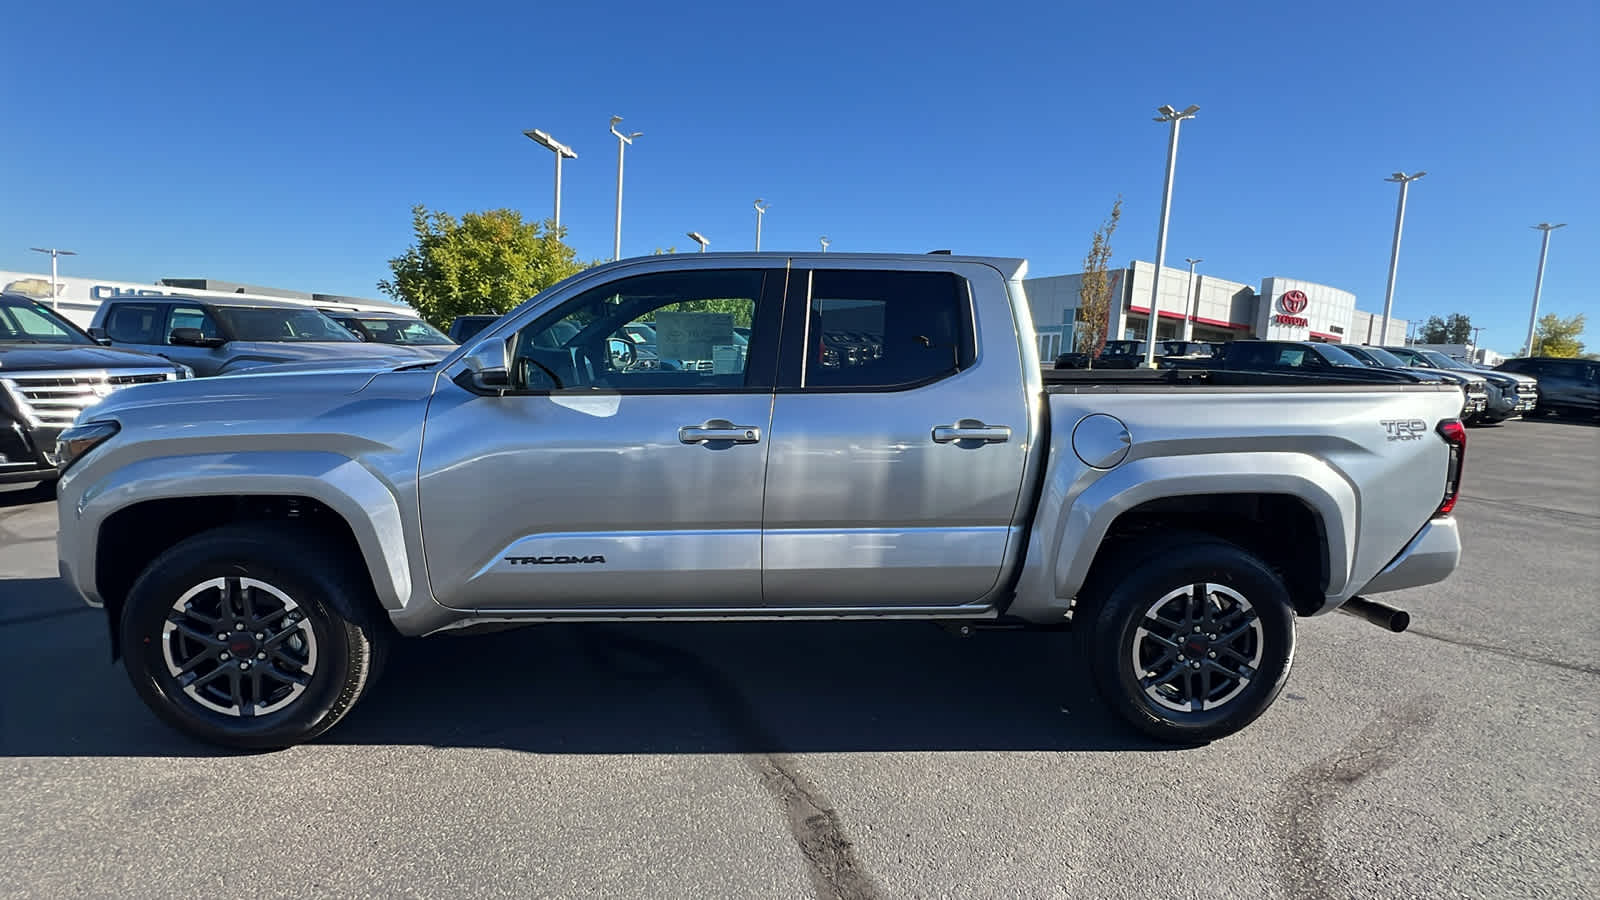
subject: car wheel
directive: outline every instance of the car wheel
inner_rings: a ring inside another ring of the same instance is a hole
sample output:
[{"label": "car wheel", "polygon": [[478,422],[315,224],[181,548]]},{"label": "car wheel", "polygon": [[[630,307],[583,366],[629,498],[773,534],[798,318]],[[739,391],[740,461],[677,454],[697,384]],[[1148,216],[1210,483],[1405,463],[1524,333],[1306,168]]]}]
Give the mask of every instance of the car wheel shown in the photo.
[{"label": "car wheel", "polygon": [[358,624],[336,610],[358,610],[371,588],[347,573],[349,566],[309,541],[262,526],[226,526],[191,537],[159,556],[134,583],[124,606],[121,629],[125,666],[140,697],[168,724],[203,741],[239,750],[276,749],[313,739],[341,720],[370,688],[390,635],[386,623]]},{"label": "car wheel", "polygon": [[1260,559],[1232,544],[1213,538],[1164,545],[1161,550],[1126,559],[1115,570],[1123,575],[1101,597],[1090,628],[1083,629],[1087,652],[1100,694],[1134,727],[1160,741],[1190,744],[1213,740],[1236,732],[1256,719],[1273,703],[1289,677],[1295,643],[1294,613],[1283,580]]}]

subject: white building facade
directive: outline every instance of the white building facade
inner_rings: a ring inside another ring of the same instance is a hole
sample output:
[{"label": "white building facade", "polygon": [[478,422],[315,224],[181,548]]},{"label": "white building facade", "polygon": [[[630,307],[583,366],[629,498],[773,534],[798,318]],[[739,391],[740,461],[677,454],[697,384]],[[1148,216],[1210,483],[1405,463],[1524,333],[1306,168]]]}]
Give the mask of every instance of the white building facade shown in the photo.
[{"label": "white building facade", "polygon": [[[1191,284],[1188,270],[1163,267],[1156,333],[1157,338],[1220,342],[1249,338],[1364,344],[1377,344],[1383,317],[1357,310],[1354,293],[1313,282],[1276,276],[1261,279],[1258,287],[1197,272]],[[1040,341],[1041,359],[1048,360],[1073,349],[1082,274],[1026,278],[1024,283]],[[1107,339],[1143,339],[1149,334],[1149,308],[1154,265],[1137,260],[1128,267],[1108,271],[1113,301]],[[1389,342],[1403,344],[1408,325],[1405,320],[1390,318]]]}]

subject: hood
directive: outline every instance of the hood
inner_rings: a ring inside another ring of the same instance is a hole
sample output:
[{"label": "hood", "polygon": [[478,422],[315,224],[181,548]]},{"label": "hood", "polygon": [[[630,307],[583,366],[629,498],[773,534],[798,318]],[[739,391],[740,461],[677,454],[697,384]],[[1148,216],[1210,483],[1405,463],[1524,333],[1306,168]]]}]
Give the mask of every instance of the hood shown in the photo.
[{"label": "hood", "polygon": [[140,352],[96,345],[61,345],[18,343],[0,343],[0,375],[33,370],[141,368],[175,369],[174,364],[162,357]]},{"label": "hood", "polygon": [[187,404],[214,404],[219,402],[238,401],[254,404],[266,399],[286,400],[293,406],[296,394],[305,397],[305,403],[314,405],[318,398],[354,394],[369,384],[376,373],[371,371],[317,372],[318,373],[201,378],[131,386],[115,392],[94,406],[93,418],[107,418],[126,411],[148,407],[162,407],[164,419],[183,422],[184,413],[175,407]]},{"label": "hood", "polygon": [[1503,370],[1480,370],[1480,373],[1491,380],[1504,379],[1523,384],[1537,385],[1538,381],[1535,377],[1520,373]]},{"label": "hood", "polygon": [[1488,379],[1479,374],[1465,371],[1446,369],[1434,369],[1418,367],[1421,371],[1431,372],[1449,381],[1463,385],[1474,384],[1486,387]]},{"label": "hood", "polygon": [[280,363],[325,362],[365,365],[377,360],[397,360],[411,362],[442,358],[441,354],[425,352],[428,348],[365,342],[260,342],[234,341],[225,346],[232,359],[225,369],[230,373],[246,368]]}]

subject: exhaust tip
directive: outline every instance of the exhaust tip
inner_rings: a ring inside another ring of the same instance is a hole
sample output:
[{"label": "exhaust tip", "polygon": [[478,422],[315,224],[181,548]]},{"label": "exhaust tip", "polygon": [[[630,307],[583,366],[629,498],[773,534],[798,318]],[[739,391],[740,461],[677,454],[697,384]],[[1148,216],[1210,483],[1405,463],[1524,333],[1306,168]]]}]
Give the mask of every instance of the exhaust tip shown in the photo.
[{"label": "exhaust tip", "polygon": [[1342,612],[1356,616],[1394,633],[1404,632],[1410,626],[1411,618],[1406,611],[1362,597],[1353,597],[1338,609]]}]

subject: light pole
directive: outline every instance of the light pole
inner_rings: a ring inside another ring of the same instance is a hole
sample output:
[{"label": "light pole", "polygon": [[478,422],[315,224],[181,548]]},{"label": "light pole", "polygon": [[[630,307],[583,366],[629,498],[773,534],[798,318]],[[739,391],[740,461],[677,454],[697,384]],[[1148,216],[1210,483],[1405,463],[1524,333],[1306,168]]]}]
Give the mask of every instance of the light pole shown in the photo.
[{"label": "light pole", "polygon": [[1189,277],[1186,295],[1184,326],[1182,336],[1183,341],[1190,341],[1193,337],[1193,326],[1194,318],[1197,314],[1197,299],[1194,293],[1195,268],[1198,263],[1203,262],[1203,258],[1186,258],[1189,268]]},{"label": "light pole", "polygon": [[762,221],[764,214],[767,210],[768,206],[764,204],[764,200],[758,198],[754,203],[754,207],[757,220],[756,224],[755,251],[759,253],[761,246],[761,241]]},{"label": "light pole", "polygon": [[616,202],[616,210],[614,240],[614,260],[620,259],[623,183],[624,151],[637,137],[642,136],[642,132],[634,132],[626,134],[617,130],[616,126],[618,122],[622,121],[622,117],[613,115],[611,119],[610,132],[618,138]]},{"label": "light pole", "polygon": [[535,129],[522,132],[529,138],[540,145],[552,151],[555,155],[554,192],[554,206],[553,219],[555,227],[559,230],[560,224],[562,172],[562,158],[576,159],[577,155],[572,149],[556,141],[547,132]]},{"label": "light pole", "polygon": [[1473,335],[1473,339],[1472,343],[1474,356],[1476,356],[1479,344],[1478,343],[1478,339],[1479,333],[1485,328],[1482,326],[1476,326],[1472,328]]},{"label": "light pole", "polygon": [[1149,314],[1144,367],[1154,368],[1155,347],[1159,318],[1159,285],[1163,267],[1180,126],[1183,119],[1192,118],[1199,108],[1196,104],[1181,111],[1175,110],[1170,104],[1157,108],[1160,115],[1153,121],[1171,124],[1167,165],[1161,212]]},{"label": "light pole", "polygon": [[57,295],[58,267],[58,257],[77,255],[76,251],[53,248],[45,248],[31,247],[32,251],[48,254],[51,258],[51,272],[50,299],[54,300]]},{"label": "light pole", "polygon": [[1391,315],[1403,221],[1409,183],[1426,175],[1426,171],[1421,171],[1409,176],[1402,172],[1394,172],[1386,181],[1399,184],[1400,188],[1385,299],[1383,320],[1380,330],[1380,346],[1387,346],[1387,334]]},{"label": "light pole", "polygon": [[1565,223],[1555,224],[1541,223],[1532,227],[1543,232],[1542,243],[1532,308],[1531,312],[1526,344],[1526,356],[1534,356],[1534,342],[1538,311],[1542,288],[1542,281],[1546,263],[1551,232],[1561,227],[1565,227]]},{"label": "light pole", "polygon": [[697,232],[693,231],[687,233],[687,236],[700,245],[700,253],[704,253],[709,242],[704,236]]},{"label": "light pole", "polygon": [[822,253],[826,253],[831,241],[826,235],[819,237],[819,241]]}]

